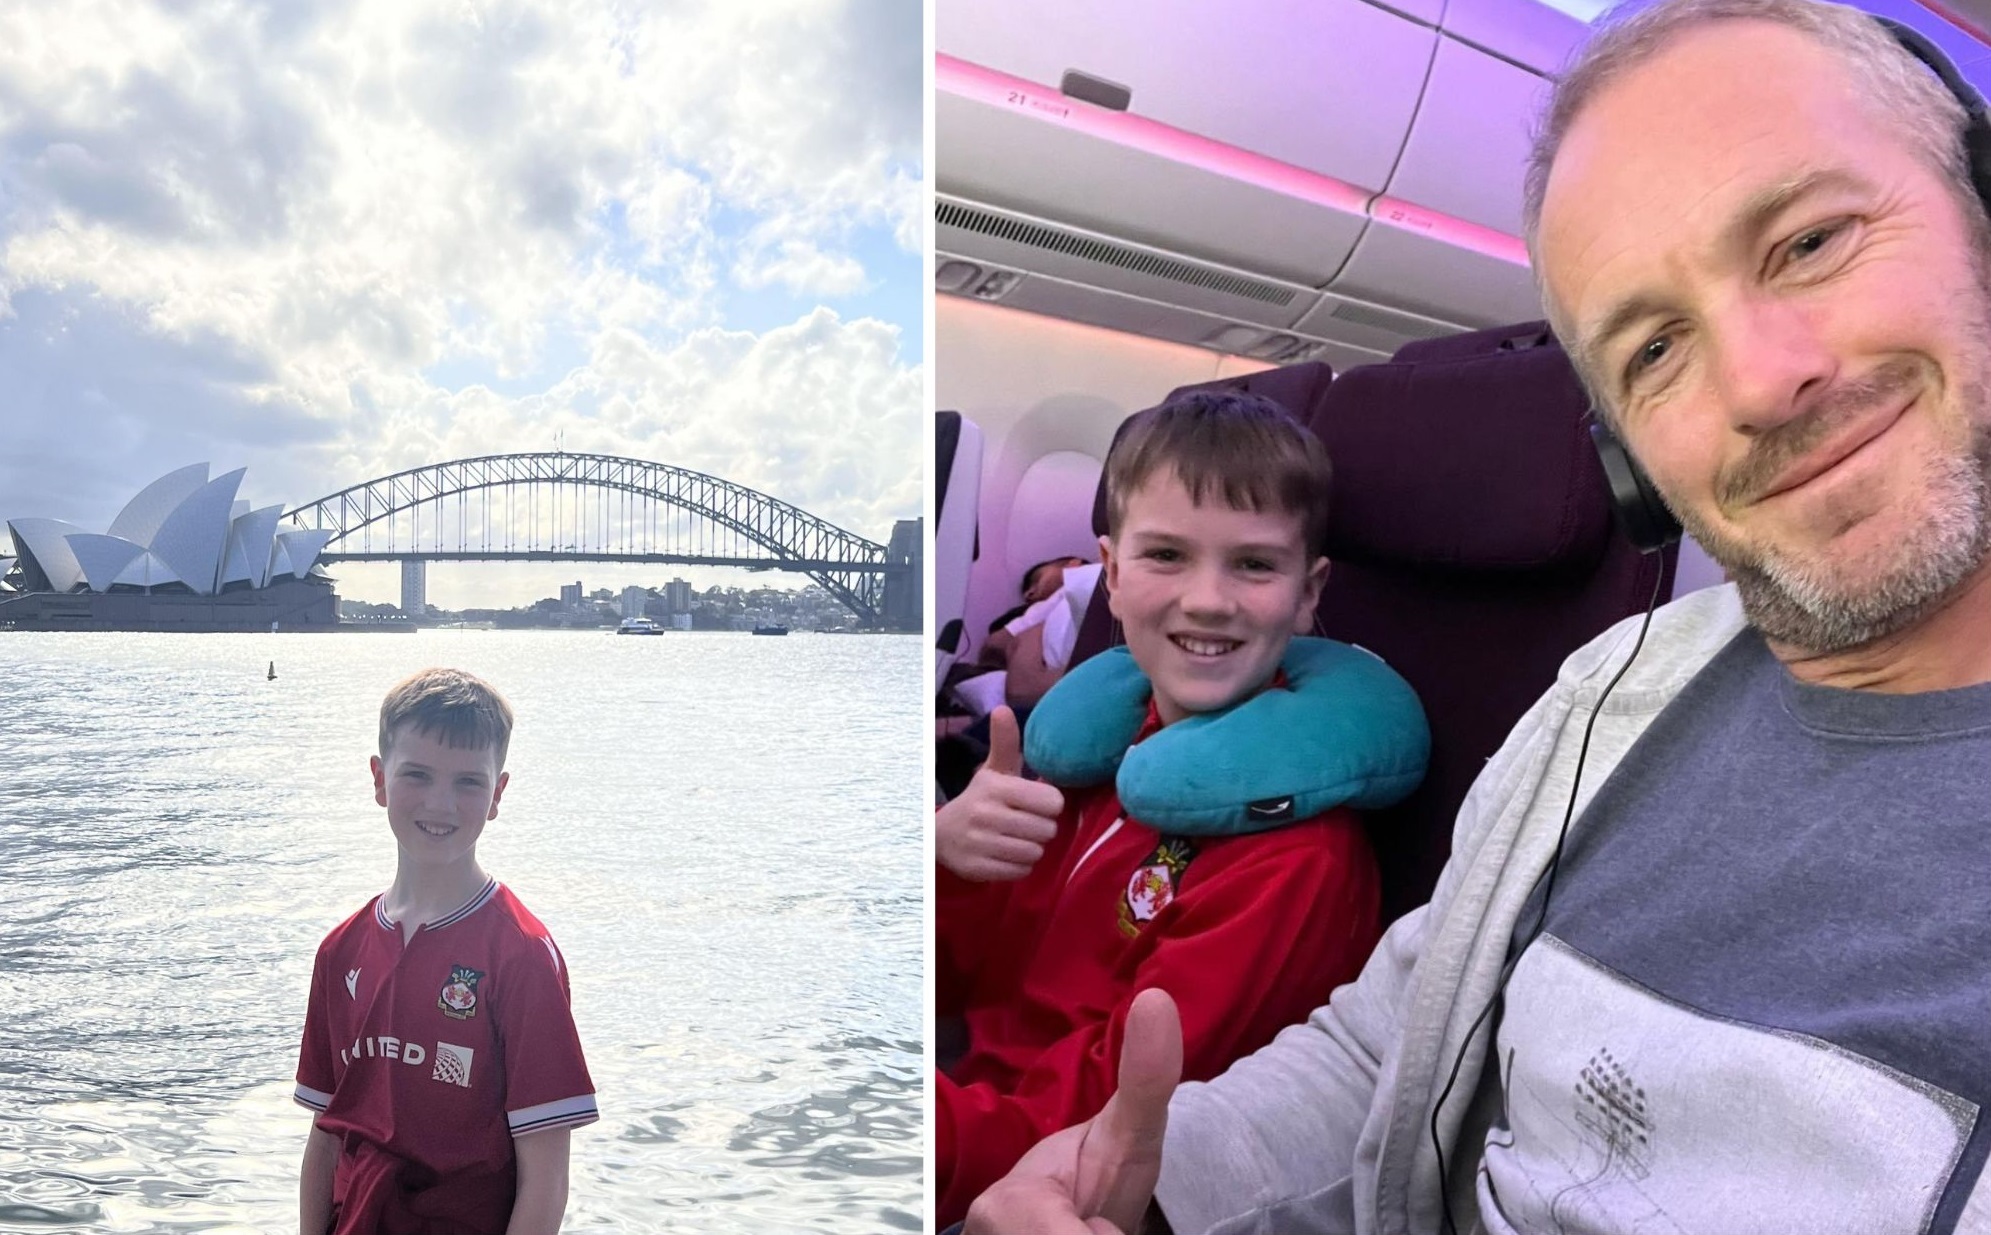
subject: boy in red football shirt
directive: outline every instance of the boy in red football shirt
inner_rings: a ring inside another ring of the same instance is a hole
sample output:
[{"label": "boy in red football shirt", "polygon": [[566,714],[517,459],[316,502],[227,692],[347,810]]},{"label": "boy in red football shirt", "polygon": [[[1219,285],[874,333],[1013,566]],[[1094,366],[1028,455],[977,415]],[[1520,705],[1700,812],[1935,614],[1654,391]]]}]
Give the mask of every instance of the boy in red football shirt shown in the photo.
[{"label": "boy in red football shirt", "polygon": [[297,1076],[296,1100],[317,1113],[302,1162],[301,1235],[556,1235],[566,1203],[570,1129],[599,1118],[592,1086],[572,1019],[567,968],[545,927],[478,864],[474,847],[509,781],[502,767],[512,725],[511,708],[487,683],[461,671],[431,668],[396,685],[381,706],[378,755],[371,760],[376,801],[386,809],[399,854],[391,887],[330,933],[318,950]]},{"label": "boy in red football shirt", "polygon": [[[1379,935],[1379,871],[1359,820],[1345,804],[1295,819],[1290,796],[1272,823],[1237,835],[1188,835],[1133,816],[1111,782],[1065,791],[1024,777],[1015,721],[1000,709],[992,717],[990,758],[964,793],[936,814],[936,1012],[965,1032],[965,1051],[934,1078],[938,1224],[948,1225],[1043,1136],[1094,1115],[1112,1094],[1125,1018],[1137,992],[1155,986],[1169,991],[1181,1011],[1186,1079],[1207,1079],[1300,1020],[1359,970]],[[1181,721],[1224,713],[1265,692],[1288,688],[1281,666],[1293,635],[1310,630],[1329,564],[1324,552],[1331,466],[1319,441],[1263,398],[1201,391],[1142,415],[1114,446],[1106,465],[1109,534],[1100,541],[1108,598],[1148,697],[1136,744]],[[1209,769],[1241,762],[1234,731],[1201,752]],[[1084,683],[1069,675],[1052,692],[1076,698]]]}]

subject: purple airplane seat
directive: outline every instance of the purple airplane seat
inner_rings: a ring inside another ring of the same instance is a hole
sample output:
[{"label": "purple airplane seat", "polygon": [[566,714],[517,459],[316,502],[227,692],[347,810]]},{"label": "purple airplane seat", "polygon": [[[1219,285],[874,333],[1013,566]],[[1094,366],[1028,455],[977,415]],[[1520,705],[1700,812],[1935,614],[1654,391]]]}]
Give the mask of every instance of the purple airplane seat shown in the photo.
[{"label": "purple airplane seat", "polygon": [[[1410,799],[1373,817],[1371,830],[1383,871],[1386,921],[1426,901],[1449,851],[1453,821],[1471,782],[1525,711],[1551,684],[1560,662],[1574,649],[1624,616],[1642,612],[1661,571],[1661,602],[1670,597],[1676,548],[1647,559],[1618,534],[1586,426],[1587,402],[1568,360],[1541,322],[1409,344],[1387,363],[1358,367],[1325,385],[1301,376],[1284,389],[1305,392],[1296,412],[1325,443],[1335,469],[1329,555],[1334,562],[1316,619],[1319,633],[1373,650],[1410,682],[1425,705],[1433,742],[1427,778]],[[1100,593],[1083,623],[1073,663],[1121,640]],[[1104,531],[1103,483],[1095,523]]]},{"label": "purple airplane seat", "polygon": [[1383,870],[1386,919],[1425,902],[1449,853],[1454,817],[1471,783],[1528,707],[1549,687],[1567,654],[1615,622],[1643,611],[1659,581],[1661,603],[1670,597],[1678,546],[1651,557],[1638,553],[1616,528],[1587,424],[1588,401],[1564,353],[1541,322],[1407,345],[1389,362],[1346,372],[1313,406],[1309,424],[1326,446],[1335,469],[1328,551],[1333,567],[1316,617],[1323,634],[1373,650],[1410,682],[1424,704],[1433,734],[1427,779],[1408,800],[1373,817],[1372,834]]}]

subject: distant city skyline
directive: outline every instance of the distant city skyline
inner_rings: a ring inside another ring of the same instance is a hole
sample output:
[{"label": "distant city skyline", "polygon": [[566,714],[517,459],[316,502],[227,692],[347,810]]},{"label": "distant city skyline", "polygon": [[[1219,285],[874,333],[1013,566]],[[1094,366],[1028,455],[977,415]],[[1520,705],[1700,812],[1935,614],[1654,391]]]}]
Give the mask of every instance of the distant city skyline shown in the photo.
[{"label": "distant city skyline", "polygon": [[[438,604],[431,595],[425,601],[425,607],[444,612],[492,609],[498,610],[527,609],[546,600],[564,601],[563,594],[579,582],[581,603],[619,605],[628,590],[634,588],[652,594],[660,601],[667,601],[669,580],[613,586],[583,576],[578,579],[568,577],[543,594],[533,595],[519,594],[505,603],[456,606]],[[679,612],[704,603],[712,590],[733,590],[746,595],[768,589],[794,598],[813,586],[828,596],[819,584],[798,573],[793,586],[783,586],[757,578],[750,582],[722,583],[698,587],[683,579],[691,591],[686,606]],[[341,600],[367,604],[385,604],[400,608],[398,600],[374,601],[341,593]]]},{"label": "distant city skyline", "polygon": [[[881,0],[686,3],[661,14],[602,4],[572,12],[535,0],[488,9],[379,0],[233,6],[90,0],[37,15],[35,44],[0,45],[0,298],[0,441],[0,518],[45,517],[101,529],[135,488],[172,467],[250,468],[249,500],[293,506],[404,468],[494,452],[563,448],[643,458],[725,476],[877,541],[922,508],[921,23],[918,8]],[[442,608],[503,607],[573,580],[558,564],[433,564],[428,597]],[[397,566],[333,563],[341,595],[385,604],[399,599]],[[686,567],[698,587],[753,578],[800,588],[806,578]],[[651,582],[654,567],[602,566],[601,587]]]}]

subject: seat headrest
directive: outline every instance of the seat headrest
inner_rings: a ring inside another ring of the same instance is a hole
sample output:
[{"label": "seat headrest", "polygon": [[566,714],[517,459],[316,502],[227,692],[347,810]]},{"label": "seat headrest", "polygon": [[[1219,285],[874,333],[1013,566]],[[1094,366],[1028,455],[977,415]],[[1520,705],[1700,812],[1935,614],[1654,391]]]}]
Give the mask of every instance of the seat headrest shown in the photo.
[{"label": "seat headrest", "polygon": [[1391,358],[1396,364],[1458,359],[1473,356],[1559,345],[1546,321],[1537,320],[1407,343],[1398,349]]},{"label": "seat headrest", "polygon": [[1561,347],[1510,327],[1523,346],[1474,350],[1450,339],[1403,350],[1423,358],[1359,367],[1343,374],[1320,401],[1309,425],[1326,446],[1335,471],[1328,553],[1331,558],[1469,571],[1584,571],[1596,565],[1613,530],[1600,467],[1586,430],[1587,398]]},{"label": "seat headrest", "polygon": [[[1333,369],[1325,362],[1306,362],[1180,387],[1170,392],[1162,402],[1166,403],[1194,391],[1203,390],[1228,391],[1262,396],[1278,405],[1297,422],[1306,423],[1311,410],[1333,381]],[[1102,474],[1095,496],[1092,520],[1095,533],[1104,536],[1108,532],[1106,484]],[[1127,428],[1142,412],[1129,417],[1116,429],[1113,441],[1116,445]]]}]

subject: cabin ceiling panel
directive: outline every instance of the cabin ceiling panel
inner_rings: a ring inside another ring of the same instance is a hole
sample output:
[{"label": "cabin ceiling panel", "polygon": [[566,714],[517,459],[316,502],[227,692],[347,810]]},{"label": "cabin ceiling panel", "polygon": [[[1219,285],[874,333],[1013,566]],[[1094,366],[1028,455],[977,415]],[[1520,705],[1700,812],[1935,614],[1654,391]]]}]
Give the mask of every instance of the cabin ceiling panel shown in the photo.
[{"label": "cabin ceiling panel", "polygon": [[1965,29],[1947,19],[1952,15],[1963,22],[1981,21],[1982,16],[1991,6],[1982,0],[1943,0],[1940,4],[1925,7],[1914,0],[1853,0],[1854,7],[1877,16],[1887,17],[1907,24],[1934,42],[1942,52],[1961,66],[1983,58],[1991,49]]},{"label": "cabin ceiling panel", "polygon": [[1440,28],[1458,39],[1544,75],[1554,74],[1587,35],[1587,24],[1538,0],[1448,0]]},{"label": "cabin ceiling panel", "polygon": [[1220,316],[1046,276],[1034,275],[1025,278],[999,302],[1005,307],[1124,332],[1191,345],[1202,345],[1206,339],[1234,323]]},{"label": "cabin ceiling panel", "polygon": [[1437,26],[1447,6],[1445,0],[1376,0],[1379,7],[1393,11],[1424,25]]},{"label": "cabin ceiling panel", "polygon": [[1278,189],[1197,168],[1163,155],[1122,145],[1026,114],[940,91],[935,97],[936,185],[939,192],[1311,287],[1325,283],[1349,255],[1367,220],[1358,210],[1337,210]]},{"label": "cabin ceiling panel", "polygon": [[[1977,30],[1991,35],[1991,0],[1943,0],[1938,9],[1963,22],[1975,26]],[[1869,8],[1869,4],[1861,4],[1861,8]]]},{"label": "cabin ceiling panel", "polygon": [[[1381,347],[1370,346],[1379,336],[1352,344],[1296,328],[1280,329],[1243,323],[1221,316],[1040,275],[1024,277],[1000,302],[1003,307],[1165,341],[1196,346],[1267,363],[1292,363],[1302,359],[1327,360],[1338,368],[1345,363],[1372,363],[1387,359],[1398,342]],[[943,250],[936,259],[940,265],[957,258]]]},{"label": "cabin ceiling panel", "polygon": [[1404,344],[1463,332],[1467,328],[1454,323],[1326,294],[1317,306],[1296,324],[1295,329],[1305,335],[1389,355]]},{"label": "cabin ceiling panel", "polygon": [[1431,210],[1517,237],[1522,231],[1523,173],[1530,145],[1529,123],[1547,94],[1547,80],[1450,38],[1442,38],[1434,64],[1431,81],[1387,193]]},{"label": "cabin ceiling panel", "polygon": [[1010,0],[1001,4],[942,0],[934,12],[937,51],[1056,90],[1071,69],[1127,89],[1129,113],[1375,190],[1388,177],[1415,108],[1437,31],[1362,0],[1319,0],[1278,7],[1276,20],[1253,20],[1210,0]]},{"label": "cabin ceiling panel", "polygon": [[1503,257],[1489,255],[1410,230],[1379,225],[1369,229],[1341,276],[1327,287],[1329,292],[1480,328],[1534,319],[1543,315],[1530,270]]}]

